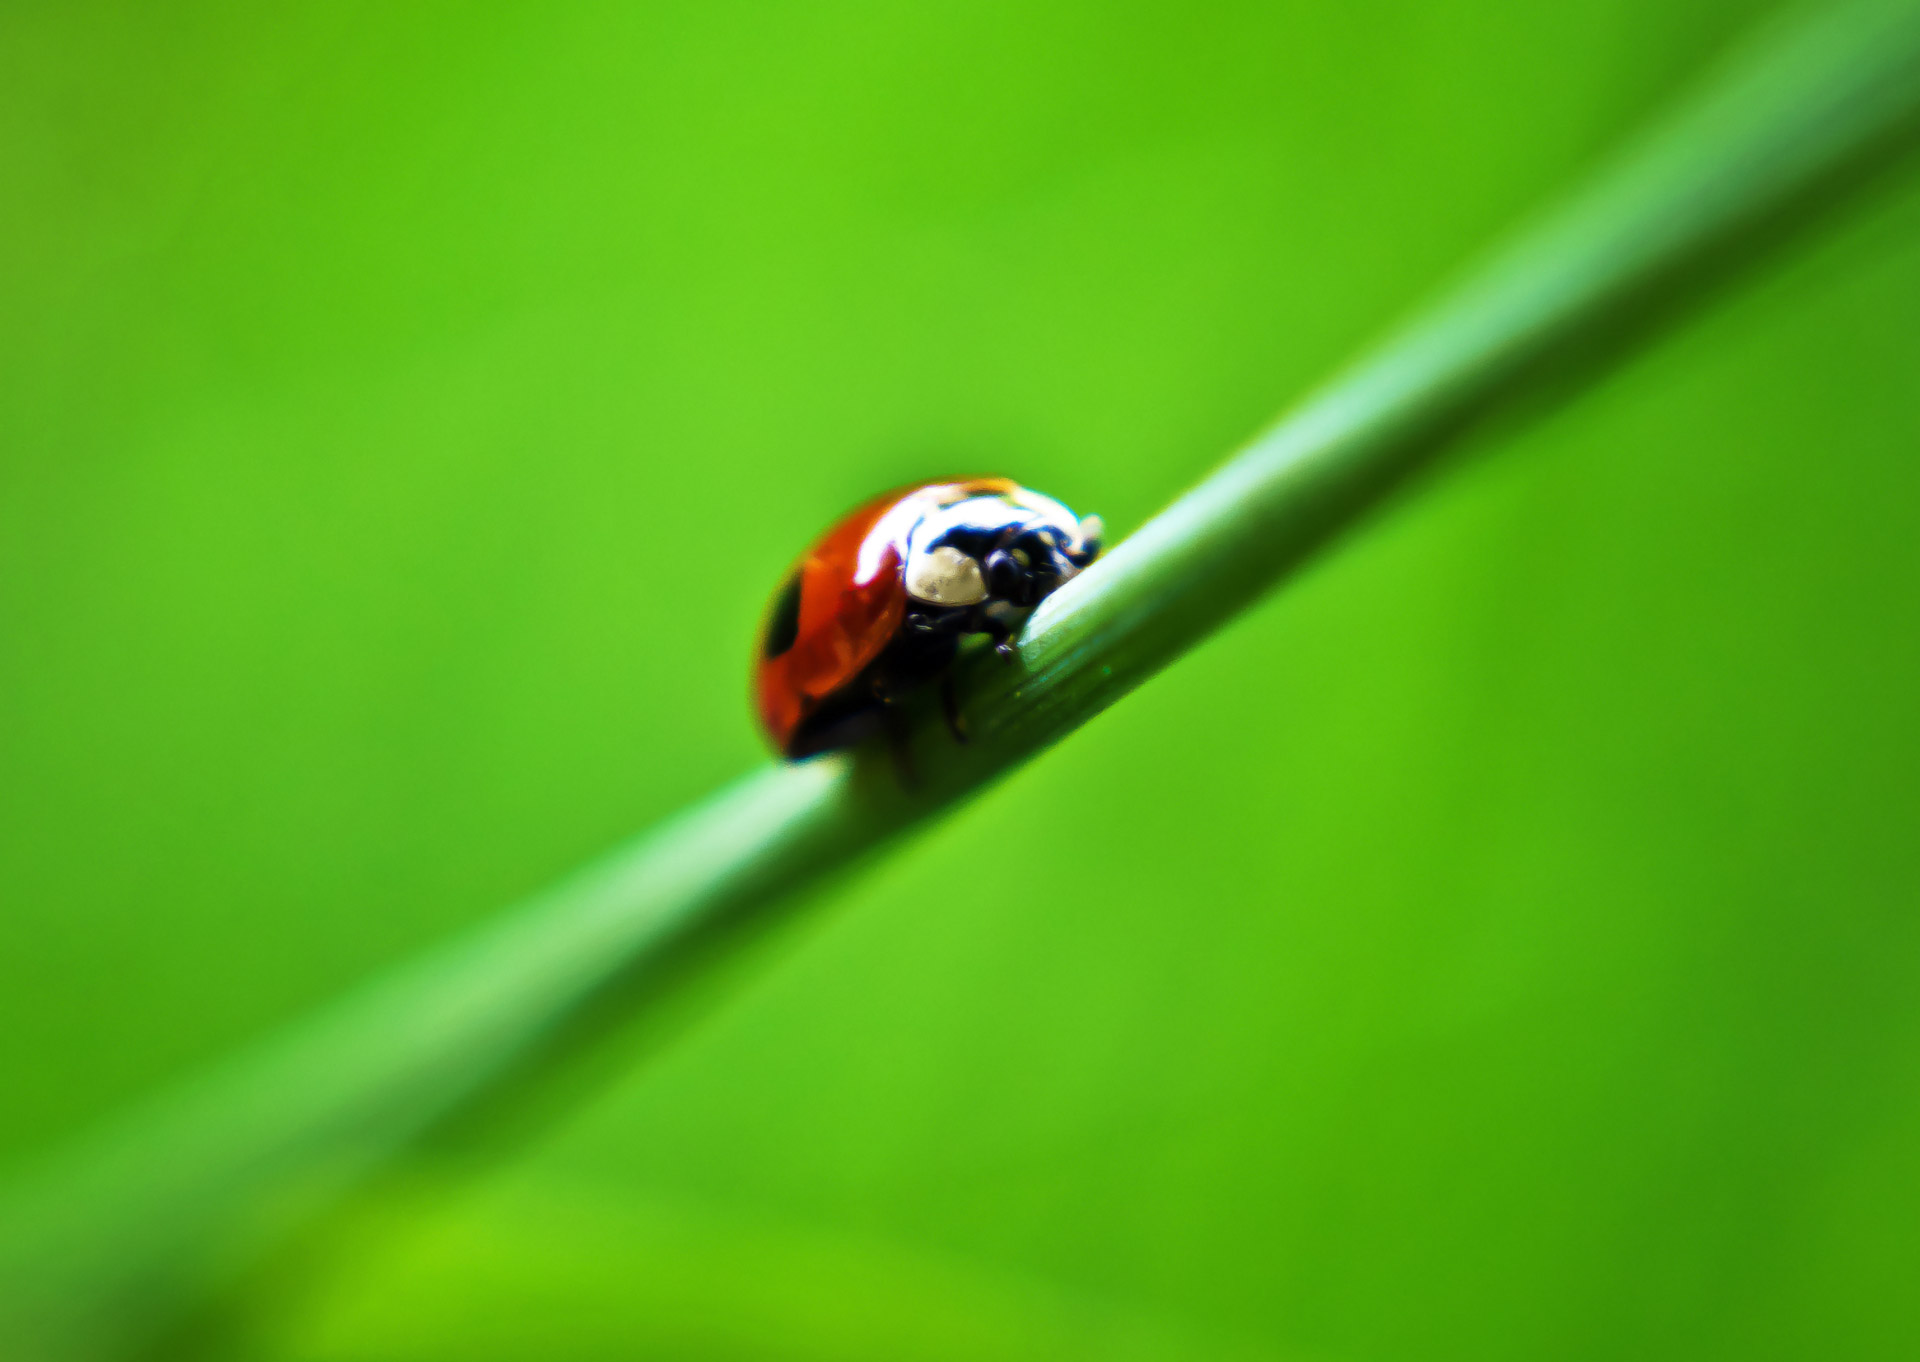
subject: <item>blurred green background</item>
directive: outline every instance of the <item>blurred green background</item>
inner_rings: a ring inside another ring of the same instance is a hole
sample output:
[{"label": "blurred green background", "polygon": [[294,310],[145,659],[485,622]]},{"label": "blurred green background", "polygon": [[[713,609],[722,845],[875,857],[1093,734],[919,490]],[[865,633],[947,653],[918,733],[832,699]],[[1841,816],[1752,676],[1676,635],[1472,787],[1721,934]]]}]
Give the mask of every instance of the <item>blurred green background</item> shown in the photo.
[{"label": "blurred green background", "polygon": [[[810,535],[872,489],[959,467],[1009,472],[1126,532],[1687,86],[1767,7],[1744,2],[792,5],[722,3],[530,7],[9,4],[0,34],[0,1163],[31,1156],[451,933],[764,758],[744,705],[746,660],[763,594]],[[395,1187],[250,1309],[232,1348],[281,1359],[1910,1357],[1920,1353],[1920,712],[1920,191],[1892,182],[1540,424],[1502,435],[1086,731],[864,875],[704,1006],[682,1037],[500,1160]]]}]

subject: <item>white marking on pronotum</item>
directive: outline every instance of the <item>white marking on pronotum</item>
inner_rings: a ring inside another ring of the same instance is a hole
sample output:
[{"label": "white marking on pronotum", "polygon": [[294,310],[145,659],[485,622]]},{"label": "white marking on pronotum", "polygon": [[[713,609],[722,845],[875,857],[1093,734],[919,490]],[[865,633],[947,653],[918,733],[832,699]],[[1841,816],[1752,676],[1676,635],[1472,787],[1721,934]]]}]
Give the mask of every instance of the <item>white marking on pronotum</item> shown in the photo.
[{"label": "white marking on pronotum", "polygon": [[892,549],[904,556],[908,535],[930,510],[949,503],[960,484],[936,484],[916,490],[888,509],[861,543],[856,560],[855,585],[864,586],[873,581],[880,571],[888,550]]},{"label": "white marking on pronotum", "polygon": [[969,555],[952,546],[941,546],[928,551],[913,551],[905,568],[904,584],[910,595],[936,605],[963,606],[976,604],[987,598],[988,588],[979,562]]}]

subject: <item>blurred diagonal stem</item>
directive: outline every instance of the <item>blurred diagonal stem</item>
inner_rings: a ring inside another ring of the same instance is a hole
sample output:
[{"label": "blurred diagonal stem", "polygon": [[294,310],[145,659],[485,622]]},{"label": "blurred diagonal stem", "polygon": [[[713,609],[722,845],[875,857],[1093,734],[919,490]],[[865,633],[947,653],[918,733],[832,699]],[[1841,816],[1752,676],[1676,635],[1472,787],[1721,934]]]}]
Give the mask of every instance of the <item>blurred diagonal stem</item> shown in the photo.
[{"label": "blurred diagonal stem", "polygon": [[24,1360],[123,1357],[148,1347],[268,1250],[285,1243],[346,1191],[450,1120],[551,1062],[558,1043],[646,1009],[667,979],[713,954],[684,949],[724,928],[759,930],[810,886],[1057,740],[1174,659],[1363,514],[1488,413],[1538,409],[1541,397],[1565,394],[1704,297],[1734,266],[1787,239],[1913,139],[1920,110],[1920,0],[1856,0],[1772,25],[1651,134],[1556,209],[1526,228],[1385,344],[1306,399],[1237,456],[1044,604],[1019,641],[1016,667],[973,658],[962,680],[974,742],[958,749],[922,722],[916,788],[903,792],[884,756],[865,751],[761,770],[477,932],[356,993],[286,1034],[20,1177],[0,1207],[0,1356]]}]

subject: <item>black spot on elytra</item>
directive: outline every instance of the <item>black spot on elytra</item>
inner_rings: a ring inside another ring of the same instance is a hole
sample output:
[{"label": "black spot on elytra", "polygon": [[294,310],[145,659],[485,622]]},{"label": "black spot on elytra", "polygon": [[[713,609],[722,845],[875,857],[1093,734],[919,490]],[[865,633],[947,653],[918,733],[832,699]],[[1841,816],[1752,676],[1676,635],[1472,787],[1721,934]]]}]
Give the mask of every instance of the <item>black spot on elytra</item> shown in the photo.
[{"label": "black spot on elytra", "polygon": [[801,598],[801,576],[797,571],[779,591],[769,617],[763,646],[764,658],[771,659],[780,656],[792,647],[797,637]]}]

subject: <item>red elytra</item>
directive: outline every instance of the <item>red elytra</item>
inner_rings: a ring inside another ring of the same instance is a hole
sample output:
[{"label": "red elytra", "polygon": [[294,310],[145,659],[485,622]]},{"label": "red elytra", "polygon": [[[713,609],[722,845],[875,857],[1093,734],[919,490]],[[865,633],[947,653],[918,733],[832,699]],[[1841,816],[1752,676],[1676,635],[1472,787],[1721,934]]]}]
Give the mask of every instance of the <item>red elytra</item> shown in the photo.
[{"label": "red elytra", "polygon": [[805,722],[867,669],[899,634],[910,602],[901,574],[909,534],[927,512],[975,496],[1013,493],[1019,485],[1006,478],[970,477],[913,485],[878,496],[843,517],[799,559],[772,601],[761,630],[762,644],[754,685],[758,716],[771,742],[784,756],[799,755]]}]

